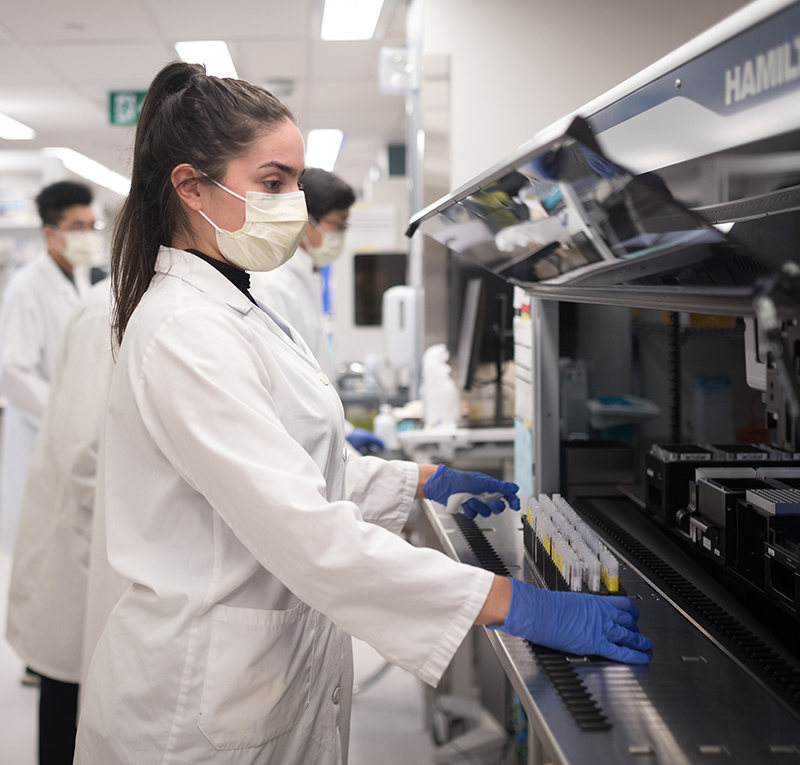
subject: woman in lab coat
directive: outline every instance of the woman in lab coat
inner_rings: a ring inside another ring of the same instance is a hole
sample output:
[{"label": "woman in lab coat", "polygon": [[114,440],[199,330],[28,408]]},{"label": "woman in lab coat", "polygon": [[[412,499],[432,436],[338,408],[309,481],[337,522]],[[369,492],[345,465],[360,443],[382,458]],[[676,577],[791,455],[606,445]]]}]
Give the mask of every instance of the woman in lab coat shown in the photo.
[{"label": "woman in lab coat", "polygon": [[[264,91],[241,81],[209,77],[196,65],[174,63],[158,74],[147,93],[137,129],[131,189],[116,230],[112,257],[117,334],[122,337],[109,396],[104,470],[108,557],[113,567],[131,582],[112,612],[91,660],[79,726],[76,756],[77,763],[228,763],[321,764],[346,762],[352,685],[351,634],[371,644],[387,658],[434,685],[474,622],[514,629],[533,588],[454,561],[433,550],[411,547],[398,534],[416,497],[445,501],[456,492],[497,491],[513,502],[515,487],[483,476],[372,458],[347,459],[341,404],[329,380],[292,327],[249,297],[247,270],[274,268],[292,255],[304,231],[307,212],[296,183],[303,168],[303,141],[286,107]],[[584,631],[601,627],[614,642],[646,649],[630,609],[602,604],[603,618],[579,616]],[[552,610],[542,623],[557,634],[564,620]]]}]

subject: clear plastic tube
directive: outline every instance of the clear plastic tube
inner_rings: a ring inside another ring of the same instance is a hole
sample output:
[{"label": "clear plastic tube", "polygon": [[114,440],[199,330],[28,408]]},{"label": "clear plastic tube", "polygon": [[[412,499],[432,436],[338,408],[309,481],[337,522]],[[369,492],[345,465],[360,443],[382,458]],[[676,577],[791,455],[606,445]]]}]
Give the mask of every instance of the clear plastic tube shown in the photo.
[{"label": "clear plastic tube", "polygon": [[566,544],[563,537],[560,532],[556,530],[552,542],[552,559],[560,573],[563,575],[563,551]]},{"label": "clear plastic tube", "polygon": [[584,560],[585,570],[585,579],[588,591],[596,593],[601,591],[601,565],[599,560],[595,556],[591,555]]},{"label": "clear plastic tube", "polygon": [[569,575],[567,580],[571,591],[577,592],[581,592],[583,588],[583,565],[579,556],[575,550],[570,548],[568,555],[568,573]]},{"label": "clear plastic tube", "polygon": [[607,548],[600,556],[600,561],[602,565],[602,580],[609,592],[617,592],[619,589],[619,565],[617,559]]}]

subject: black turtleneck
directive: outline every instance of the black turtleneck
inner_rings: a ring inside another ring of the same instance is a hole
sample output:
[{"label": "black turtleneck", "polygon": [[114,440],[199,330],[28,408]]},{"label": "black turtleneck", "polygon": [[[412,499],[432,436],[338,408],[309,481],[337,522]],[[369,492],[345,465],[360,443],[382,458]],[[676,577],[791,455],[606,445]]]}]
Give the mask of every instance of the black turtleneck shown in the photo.
[{"label": "black turtleneck", "polygon": [[195,249],[187,249],[187,251],[202,259],[211,265],[216,269],[224,276],[252,302],[256,305],[256,302],[249,291],[250,283],[250,274],[247,272],[231,264],[211,257]]}]

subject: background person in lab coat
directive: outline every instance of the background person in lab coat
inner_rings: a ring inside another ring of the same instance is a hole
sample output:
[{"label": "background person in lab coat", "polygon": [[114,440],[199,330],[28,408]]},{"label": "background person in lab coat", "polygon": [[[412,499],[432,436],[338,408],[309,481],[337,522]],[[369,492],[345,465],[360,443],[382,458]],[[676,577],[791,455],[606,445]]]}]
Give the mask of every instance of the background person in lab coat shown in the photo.
[{"label": "background person in lab coat", "polygon": [[[247,271],[275,268],[292,255],[304,232],[307,211],[298,184],[304,161],[303,141],[288,109],[264,90],[237,80],[208,77],[201,66],[175,62],[160,72],[147,91],[136,132],[131,189],[115,229],[112,262],[116,334],[121,341],[110,388],[103,458],[108,560],[130,583],[112,611],[91,660],[78,729],[76,763],[228,763],[238,765],[337,765],[347,761],[352,675],[351,634],[367,641],[388,659],[435,685],[473,624],[491,624],[555,647],[643,662],[650,642],[637,633],[635,607],[626,599],[552,593],[457,562],[434,550],[412,547],[398,535],[416,498],[447,502],[458,493],[497,492],[517,508],[516,487],[487,476],[370,457],[347,459],[341,401],[300,335],[278,315],[252,301]],[[487,506],[473,497],[464,506],[487,514],[504,506],[497,500]]]},{"label": "background person in lab coat", "polygon": [[5,289],[0,307],[0,392],[7,398],[2,417],[2,439],[0,443],[0,538],[4,550],[12,552],[29,458],[50,392],[50,383],[62,332],[73,309],[90,285],[89,265],[99,250],[99,237],[92,208],[92,192],[85,185],[64,180],[44,188],[36,198],[46,243],[46,251],[14,274]]},{"label": "background person in lab coat", "polygon": [[72,765],[77,721],[78,685],[81,675],[85,608],[100,432],[104,419],[108,382],[113,363],[109,317],[110,280],[106,279],[92,288],[73,313],[66,327],[52,380],[52,389],[30,462],[15,545],[9,593],[6,634],[10,644],[27,665],[41,675],[38,741],[40,765]]},{"label": "background person in lab coat", "polygon": [[[329,378],[335,379],[335,365],[331,346],[325,324],[323,301],[323,281],[319,269],[334,263],[341,256],[351,207],[355,201],[355,193],[347,183],[333,173],[319,168],[310,167],[304,170],[300,183],[306,200],[309,222],[300,245],[292,258],[280,268],[251,274],[250,291],[256,299],[285,318],[301,335]],[[346,421],[347,441],[357,450],[363,453],[383,450],[384,443],[367,429],[355,427]]]},{"label": "background person in lab coat", "polygon": [[282,316],[299,332],[328,376],[333,379],[335,372],[334,361],[324,327],[323,286],[319,269],[332,263],[342,254],[350,209],[355,201],[355,195],[351,187],[335,174],[319,168],[304,169],[300,183],[306,200],[309,222],[299,247],[291,259],[281,267],[267,272],[254,272],[251,276],[251,292],[257,299]]}]

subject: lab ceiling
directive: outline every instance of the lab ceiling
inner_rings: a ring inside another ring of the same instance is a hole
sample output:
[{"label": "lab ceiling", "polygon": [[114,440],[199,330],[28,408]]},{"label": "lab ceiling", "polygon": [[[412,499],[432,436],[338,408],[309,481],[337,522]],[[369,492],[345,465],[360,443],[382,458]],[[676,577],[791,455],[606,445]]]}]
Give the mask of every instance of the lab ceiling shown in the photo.
[{"label": "lab ceiling", "polygon": [[173,45],[176,41],[224,39],[228,44],[240,78],[262,85],[285,78],[293,82],[293,94],[283,98],[296,115],[304,136],[310,128],[341,128],[346,135],[335,171],[358,188],[388,142],[403,142],[405,133],[405,104],[403,96],[381,94],[378,82],[379,51],[382,46],[402,47],[405,41],[404,0],[386,0],[375,36],[370,41],[324,42],[319,39],[323,0],[24,0],[4,0],[0,17],[0,111],[37,130],[34,141],[0,140],[0,150],[27,150],[50,146],[67,146],[128,175],[134,128],[109,125],[108,93],[117,90],[144,90],[162,65],[177,58]]}]

